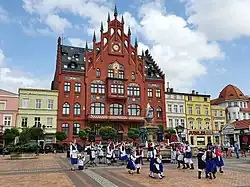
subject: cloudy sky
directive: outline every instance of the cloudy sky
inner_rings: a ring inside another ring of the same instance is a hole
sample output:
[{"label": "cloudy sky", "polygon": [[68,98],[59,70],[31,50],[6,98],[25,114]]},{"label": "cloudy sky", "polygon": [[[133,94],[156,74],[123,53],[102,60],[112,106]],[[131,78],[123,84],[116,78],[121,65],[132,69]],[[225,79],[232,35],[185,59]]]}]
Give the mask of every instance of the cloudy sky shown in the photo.
[{"label": "cloudy sky", "polygon": [[249,78],[250,58],[250,0],[125,0],[29,0],[18,0],[12,1],[0,0],[0,88],[16,91],[20,87],[49,88],[54,74],[57,38],[63,34],[65,44],[69,45],[84,46],[86,41],[91,42],[94,29],[99,34],[101,20],[106,23],[108,11],[113,15],[114,3],[118,6],[119,18],[122,14],[125,19],[125,32],[130,24],[132,31],[132,36],[138,38],[140,49],[149,49],[155,59],[166,74],[166,80],[178,91],[190,91],[194,89],[202,93],[206,93],[216,97],[224,86],[228,84],[235,84],[246,94],[250,94]]}]

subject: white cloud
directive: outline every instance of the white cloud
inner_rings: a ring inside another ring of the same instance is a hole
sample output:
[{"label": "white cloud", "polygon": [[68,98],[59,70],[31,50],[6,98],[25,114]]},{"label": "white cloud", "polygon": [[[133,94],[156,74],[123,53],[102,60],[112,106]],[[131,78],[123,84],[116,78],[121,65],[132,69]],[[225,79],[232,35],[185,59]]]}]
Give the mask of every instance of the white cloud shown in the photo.
[{"label": "white cloud", "polygon": [[52,80],[44,79],[38,79],[37,76],[34,75],[28,72],[21,71],[17,69],[5,66],[4,63],[5,65],[6,58],[2,49],[0,49],[0,84],[2,89],[5,89],[10,91],[17,92],[18,88],[49,88],[50,82]]},{"label": "white cloud", "polygon": [[180,0],[186,3],[186,12],[189,17],[188,22],[197,26],[198,30],[206,34],[210,40],[229,40],[243,36],[250,36],[250,4],[250,0]]},{"label": "white cloud", "polygon": [[8,23],[10,20],[8,12],[3,8],[0,6],[0,23]]},{"label": "white cloud", "polygon": [[55,15],[51,14],[53,15],[48,15],[45,21],[45,22],[51,29],[51,30],[57,34],[61,34],[65,32],[63,31],[68,28],[72,28],[72,25],[71,24],[67,19],[59,17],[58,15]]},{"label": "white cloud", "polygon": [[[138,20],[129,12],[124,12],[125,28],[125,33],[127,33],[127,28],[129,24],[131,27],[133,37],[138,36],[139,48],[137,53],[141,54],[141,50],[149,48],[154,58],[159,65],[165,72],[167,81],[170,81],[172,86],[179,88],[190,88],[195,79],[206,74],[207,70],[205,63],[200,63],[208,60],[223,59],[224,55],[221,50],[219,45],[215,42],[207,42],[209,41],[206,35],[200,31],[191,30],[188,26],[187,21],[182,18],[172,14],[168,14],[165,9],[165,5],[163,0],[153,0],[138,6]],[[106,30],[106,25],[107,13],[110,12],[112,17],[112,6],[105,0],[94,0],[96,1],[82,0],[23,0],[25,10],[31,14],[38,15],[41,22],[45,23],[54,31],[63,30],[68,25],[72,24],[69,19],[62,21],[61,13],[70,13],[76,16],[80,16],[89,22],[83,26],[87,29],[88,33],[92,35],[95,29],[97,36],[99,35],[100,26],[100,22],[103,21]],[[79,38],[67,38],[72,45],[81,46],[85,46],[85,41]],[[61,24],[57,25],[53,24],[55,22],[48,22],[48,15],[58,15],[58,19]],[[92,41],[92,37],[87,40]],[[119,15],[119,19],[121,19],[121,15]],[[59,29],[56,28],[58,25]]]}]

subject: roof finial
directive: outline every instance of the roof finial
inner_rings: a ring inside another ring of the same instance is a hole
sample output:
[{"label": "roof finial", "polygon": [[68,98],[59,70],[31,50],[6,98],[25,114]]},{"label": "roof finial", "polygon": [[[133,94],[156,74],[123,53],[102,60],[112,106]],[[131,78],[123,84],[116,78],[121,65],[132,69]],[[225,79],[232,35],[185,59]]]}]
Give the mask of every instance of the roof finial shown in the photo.
[{"label": "roof finial", "polygon": [[137,36],[135,39],[135,48],[137,48],[138,47]]},{"label": "roof finial", "polygon": [[85,48],[88,49],[88,44],[86,40]]},{"label": "roof finial", "polygon": [[94,43],[96,41],[96,37],[95,32],[94,30],[93,41]]},{"label": "roof finial", "polygon": [[58,37],[58,45],[62,44],[61,43],[61,37]]},{"label": "roof finial", "polygon": [[122,14],[122,18],[121,23],[124,24],[125,22],[124,23],[124,18]]},{"label": "roof finial", "polygon": [[102,33],[104,31],[103,26],[103,22],[101,20],[101,25],[100,32]]},{"label": "roof finial", "polygon": [[118,13],[116,5],[115,4],[114,12],[114,16],[117,17],[118,15]]},{"label": "roof finial", "polygon": [[144,57],[144,50],[142,48],[142,57]]},{"label": "roof finial", "polygon": [[108,11],[108,15],[107,22],[110,22],[110,13]]},{"label": "roof finial", "polygon": [[128,32],[129,37],[131,34],[130,26],[129,25]]}]

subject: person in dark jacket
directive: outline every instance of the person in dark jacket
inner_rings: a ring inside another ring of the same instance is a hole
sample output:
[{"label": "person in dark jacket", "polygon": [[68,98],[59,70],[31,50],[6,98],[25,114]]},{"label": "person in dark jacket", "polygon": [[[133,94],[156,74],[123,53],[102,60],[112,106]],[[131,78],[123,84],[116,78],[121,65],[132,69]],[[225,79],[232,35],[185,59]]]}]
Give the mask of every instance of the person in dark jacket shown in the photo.
[{"label": "person in dark jacket", "polygon": [[206,162],[206,174],[209,175],[209,178],[212,179],[212,174],[213,176],[214,180],[216,177],[215,175],[217,171],[216,162],[215,157],[216,159],[215,153],[214,155],[213,151],[209,150],[207,150],[203,156],[202,159],[203,160]]},{"label": "person in dark jacket", "polygon": [[[202,158],[204,154],[204,150],[201,148],[200,147],[198,154],[197,153],[198,165],[198,178],[201,179],[202,170],[203,172],[206,168],[206,164],[202,159]],[[207,174],[206,177],[207,179]]]}]

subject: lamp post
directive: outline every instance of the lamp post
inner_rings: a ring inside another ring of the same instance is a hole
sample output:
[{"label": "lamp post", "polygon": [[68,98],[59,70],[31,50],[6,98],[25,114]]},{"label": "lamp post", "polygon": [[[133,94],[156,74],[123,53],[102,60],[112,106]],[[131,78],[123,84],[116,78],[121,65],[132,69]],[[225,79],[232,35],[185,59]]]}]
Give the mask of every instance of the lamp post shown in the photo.
[{"label": "lamp post", "polygon": [[181,134],[184,130],[184,127],[182,126],[177,126],[176,129],[177,133],[179,137],[180,142],[182,142],[182,138]]}]

